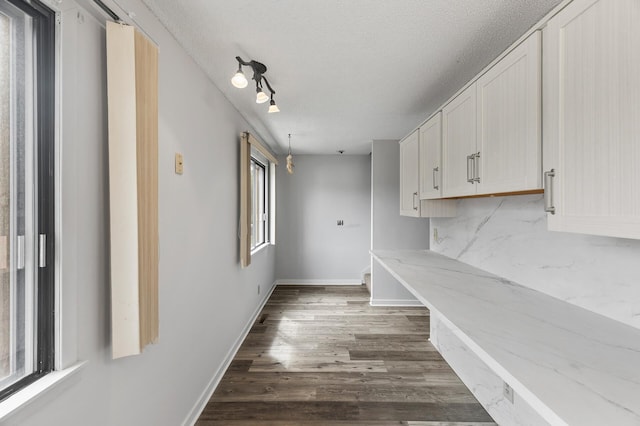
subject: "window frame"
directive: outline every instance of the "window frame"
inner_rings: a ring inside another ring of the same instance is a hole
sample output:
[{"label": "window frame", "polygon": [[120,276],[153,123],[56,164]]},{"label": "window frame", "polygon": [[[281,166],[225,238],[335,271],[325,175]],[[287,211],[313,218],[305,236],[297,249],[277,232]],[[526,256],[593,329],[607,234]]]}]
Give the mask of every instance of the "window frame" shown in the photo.
[{"label": "window frame", "polygon": [[270,199],[269,212],[270,222],[269,226],[270,240],[270,244],[263,244],[263,247],[275,244],[276,191],[275,179],[276,180],[275,172],[278,162],[275,156],[258,140],[250,132],[242,132],[240,136],[239,175],[240,180],[239,195],[239,227],[238,231],[239,243],[239,259],[241,268],[248,268],[251,264],[252,253],[251,246],[251,179],[250,172],[252,151],[256,151],[263,155],[269,163],[269,195]]},{"label": "window frame", "polygon": [[0,401],[3,401],[54,370],[55,358],[55,290],[56,286],[55,273],[55,177],[56,111],[56,80],[57,76],[56,59],[56,12],[37,0],[27,2],[22,0],[5,0],[32,17],[33,39],[36,45],[35,56],[33,93],[35,101],[33,105],[35,130],[33,144],[36,160],[34,173],[36,190],[35,234],[45,236],[44,258],[44,267],[37,266],[36,275],[35,320],[34,353],[24,355],[34,357],[34,371],[8,386],[0,390]]}]

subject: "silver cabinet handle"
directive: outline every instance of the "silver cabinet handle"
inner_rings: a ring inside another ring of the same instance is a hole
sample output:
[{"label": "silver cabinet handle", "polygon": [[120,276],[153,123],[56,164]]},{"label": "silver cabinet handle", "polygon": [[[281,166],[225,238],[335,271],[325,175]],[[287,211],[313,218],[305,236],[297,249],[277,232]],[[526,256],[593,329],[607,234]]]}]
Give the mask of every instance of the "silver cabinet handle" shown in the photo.
[{"label": "silver cabinet handle", "polygon": [[479,164],[480,152],[477,152],[474,156],[474,162],[473,167],[474,165],[474,177],[473,181],[479,183],[480,183],[480,169]]},{"label": "silver cabinet handle", "polygon": [[555,214],[556,210],[554,205],[553,207],[553,179],[555,176],[555,169],[551,169],[551,170],[544,172],[544,182],[545,186],[544,191],[544,196],[545,212],[552,213],[550,214]]},{"label": "silver cabinet handle", "polygon": [[415,191],[413,194],[413,209],[417,211],[418,209],[416,202],[416,198],[418,195],[417,191],[416,193]]},{"label": "silver cabinet handle", "polygon": [[433,189],[437,190],[439,189],[439,185],[437,185],[437,172],[439,171],[439,167],[435,167],[434,169],[433,167]]},{"label": "silver cabinet handle", "polygon": [[474,162],[474,158],[475,154],[473,154],[467,156],[467,182],[469,183],[473,183],[473,170],[472,170]]}]

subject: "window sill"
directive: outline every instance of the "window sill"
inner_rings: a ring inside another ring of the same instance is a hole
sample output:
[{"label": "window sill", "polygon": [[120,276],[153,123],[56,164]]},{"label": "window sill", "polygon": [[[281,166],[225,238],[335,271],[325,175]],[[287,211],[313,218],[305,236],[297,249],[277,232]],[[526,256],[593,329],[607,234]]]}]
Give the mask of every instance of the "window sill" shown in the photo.
[{"label": "window sill", "polygon": [[251,250],[251,254],[252,256],[256,254],[266,248],[272,245],[270,244],[272,243],[266,242],[258,246]]},{"label": "window sill", "polygon": [[86,365],[88,361],[83,361],[75,364],[63,370],[58,371],[54,371],[50,373],[1,402],[0,403],[0,422],[1,422],[13,415],[23,408],[69,379]]}]

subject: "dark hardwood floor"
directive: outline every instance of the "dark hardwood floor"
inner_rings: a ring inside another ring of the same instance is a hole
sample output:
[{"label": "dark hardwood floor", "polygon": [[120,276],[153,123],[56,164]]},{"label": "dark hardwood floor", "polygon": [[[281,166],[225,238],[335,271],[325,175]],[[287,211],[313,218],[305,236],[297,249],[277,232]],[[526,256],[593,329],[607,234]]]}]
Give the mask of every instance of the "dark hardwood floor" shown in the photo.
[{"label": "dark hardwood floor", "polygon": [[429,311],[424,308],[393,308],[369,306],[369,294],[364,286],[278,286],[273,293],[197,422],[197,426],[230,425],[299,425],[303,426],[384,425],[466,425],[494,425],[492,419],[429,342]]}]

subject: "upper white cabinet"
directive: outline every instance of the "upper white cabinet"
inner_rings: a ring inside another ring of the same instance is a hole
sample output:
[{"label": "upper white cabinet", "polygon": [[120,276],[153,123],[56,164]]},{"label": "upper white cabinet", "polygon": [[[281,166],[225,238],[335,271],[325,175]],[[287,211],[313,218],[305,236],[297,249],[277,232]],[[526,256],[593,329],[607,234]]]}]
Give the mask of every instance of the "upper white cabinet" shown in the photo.
[{"label": "upper white cabinet", "polygon": [[420,156],[419,169],[420,173],[419,190],[421,199],[436,199],[442,197],[442,155],[441,151],[442,147],[442,114],[439,112],[419,128],[419,138]]},{"label": "upper white cabinet", "polygon": [[400,214],[405,216],[420,217],[419,180],[419,132],[416,130],[400,142]]},{"label": "upper white cabinet", "polygon": [[[421,148],[423,145],[420,138],[422,134],[422,127],[408,136],[400,142],[400,214],[405,216],[418,217],[448,217],[455,216],[456,212],[456,205],[454,200],[420,200],[421,162]],[[435,138],[440,136],[435,127],[429,130],[425,127],[423,128],[427,130],[428,138],[432,144],[437,144]],[[438,149],[436,146],[430,149]]]},{"label": "upper white cabinet", "polygon": [[542,189],[541,110],[541,31],[536,31],[478,79],[476,84],[477,104],[477,126],[476,181],[478,194],[501,193]]},{"label": "upper white cabinet", "polygon": [[449,197],[472,195],[476,193],[475,181],[476,177],[476,133],[477,129],[476,118],[476,84],[474,83],[443,108],[442,114],[443,130],[443,142],[442,146],[443,164],[442,181],[443,185],[442,196]]},{"label": "upper white cabinet", "polygon": [[538,190],[542,188],[541,175],[541,83],[540,32],[535,32],[490,69],[443,109],[443,165],[444,169],[443,186],[443,196],[450,197]]},{"label": "upper white cabinet", "polygon": [[640,0],[575,0],[548,22],[544,32],[544,144],[545,197],[549,230],[566,231],[640,239]]}]

